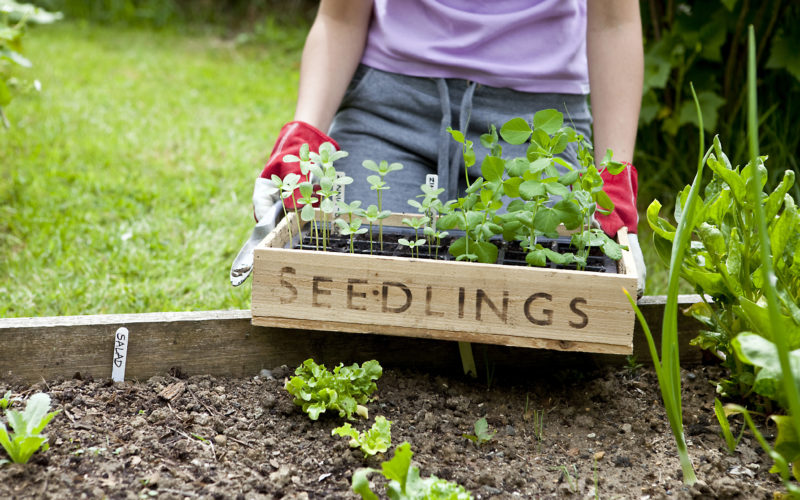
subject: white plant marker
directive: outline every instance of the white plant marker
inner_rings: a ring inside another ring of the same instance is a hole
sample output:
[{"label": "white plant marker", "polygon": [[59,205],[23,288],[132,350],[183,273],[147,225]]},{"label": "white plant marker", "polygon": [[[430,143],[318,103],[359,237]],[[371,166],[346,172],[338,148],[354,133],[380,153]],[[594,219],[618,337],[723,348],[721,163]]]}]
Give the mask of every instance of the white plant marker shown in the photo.
[{"label": "white plant marker", "polygon": [[115,382],[122,382],[124,381],[129,333],[128,329],[124,327],[120,327],[116,332],[114,338],[114,353],[112,361],[112,380]]},{"label": "white plant marker", "polygon": [[428,174],[427,173],[425,182],[429,187],[433,189],[437,189],[438,187],[438,175],[436,174]]},{"label": "white plant marker", "polygon": [[[340,233],[337,225],[333,224],[333,220],[338,216],[339,212],[339,208],[338,204],[340,201],[345,204],[345,190],[346,186],[341,184],[336,186],[336,194],[331,197],[331,199],[334,205],[334,210],[332,214],[331,225],[331,230],[334,235]],[[336,178],[338,179],[345,176],[345,172],[340,172],[336,171]]]},{"label": "white plant marker", "polygon": [[[430,188],[434,190],[438,189],[438,174],[427,174],[425,182]],[[438,213],[436,213],[436,216],[432,217],[432,227],[435,232],[436,229],[436,225],[438,217]]]}]

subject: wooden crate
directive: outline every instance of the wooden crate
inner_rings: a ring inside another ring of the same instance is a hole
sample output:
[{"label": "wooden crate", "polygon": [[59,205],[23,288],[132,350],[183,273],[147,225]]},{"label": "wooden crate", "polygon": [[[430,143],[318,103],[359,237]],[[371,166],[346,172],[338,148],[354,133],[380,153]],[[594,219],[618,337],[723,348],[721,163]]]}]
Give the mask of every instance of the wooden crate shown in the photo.
[{"label": "wooden crate", "polygon": [[[255,250],[252,292],[252,321],[254,325],[340,332],[368,333],[461,341],[524,347],[620,354],[631,354],[633,346],[634,314],[622,288],[636,296],[637,278],[632,254],[624,251],[618,274],[474,263],[287,249],[289,238],[288,224],[297,232],[294,214],[290,214]],[[384,227],[401,226],[401,219],[413,215],[395,214],[384,221]],[[619,243],[627,244],[627,234],[620,231]]]}]

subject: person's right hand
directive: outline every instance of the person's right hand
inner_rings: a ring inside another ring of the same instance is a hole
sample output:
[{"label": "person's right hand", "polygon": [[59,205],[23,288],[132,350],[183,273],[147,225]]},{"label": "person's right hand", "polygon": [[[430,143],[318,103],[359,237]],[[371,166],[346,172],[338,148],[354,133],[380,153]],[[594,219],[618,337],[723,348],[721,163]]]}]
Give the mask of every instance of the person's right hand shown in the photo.
[{"label": "person's right hand", "polygon": [[[299,162],[284,162],[283,158],[287,155],[299,156],[302,144],[308,144],[311,151],[317,151],[320,145],[326,142],[332,143],[338,151],[339,146],[333,139],[310,124],[300,121],[292,121],[283,126],[270,156],[260,176],[256,179],[253,196],[253,204],[254,216],[257,222],[269,213],[273,206],[281,200],[280,193],[271,178],[274,174],[283,180],[287,174],[294,173],[300,176],[300,182],[308,181],[307,176],[302,174]],[[287,209],[294,209],[294,200],[290,197],[283,201]],[[299,193],[296,194],[295,199],[299,199]]]}]

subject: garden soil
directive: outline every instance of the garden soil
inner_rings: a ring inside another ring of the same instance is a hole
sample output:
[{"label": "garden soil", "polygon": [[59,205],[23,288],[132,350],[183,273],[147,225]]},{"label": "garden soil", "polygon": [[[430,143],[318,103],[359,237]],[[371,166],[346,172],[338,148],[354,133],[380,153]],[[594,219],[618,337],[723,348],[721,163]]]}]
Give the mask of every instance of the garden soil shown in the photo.
[{"label": "garden soil", "polygon": [[[747,433],[734,454],[728,454],[713,413],[715,366],[699,366],[683,372],[685,421],[690,454],[700,480],[691,489],[682,483],[679,463],[653,371],[648,369],[603,368],[589,372],[569,368],[521,377],[501,376],[474,380],[458,375],[386,370],[369,407],[370,425],[379,414],[391,420],[393,445],[409,441],[423,478],[431,474],[463,484],[476,499],[553,498],[769,498],[782,489],[777,476],[768,472],[770,461]],[[360,451],[350,449],[346,438],[331,437],[331,431],[343,422],[335,415],[324,415],[314,423],[295,405],[282,386],[292,371],[284,365],[245,380],[204,376],[183,377],[180,373],[116,384],[108,380],[69,379],[24,386],[0,382],[0,394],[11,389],[16,397],[43,391],[51,395],[55,408],[61,411],[47,428],[51,449],[36,454],[28,465],[10,464],[0,467],[0,498],[16,498],[302,499],[357,498],[350,490],[351,475],[362,466],[376,467],[392,453],[364,460]],[[473,433],[474,422],[485,416],[494,437],[478,447],[462,435]],[[382,491],[386,483],[375,477],[375,489]],[[360,419],[352,424],[362,431],[368,423]]]}]

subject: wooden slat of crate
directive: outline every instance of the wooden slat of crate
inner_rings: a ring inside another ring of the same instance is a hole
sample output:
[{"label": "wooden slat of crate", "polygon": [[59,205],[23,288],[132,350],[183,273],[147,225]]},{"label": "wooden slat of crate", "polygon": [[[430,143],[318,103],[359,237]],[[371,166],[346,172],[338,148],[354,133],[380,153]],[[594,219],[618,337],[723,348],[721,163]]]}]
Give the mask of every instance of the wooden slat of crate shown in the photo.
[{"label": "wooden slat of crate", "polygon": [[373,333],[476,342],[514,346],[625,354],[631,352],[634,315],[622,291],[625,287],[633,296],[636,292],[635,268],[629,256],[623,259],[623,274],[606,274],[472,263],[450,262],[282,249],[288,239],[288,223],[296,233],[296,224],[290,216],[256,250],[252,302],[253,324],[361,333]]}]

